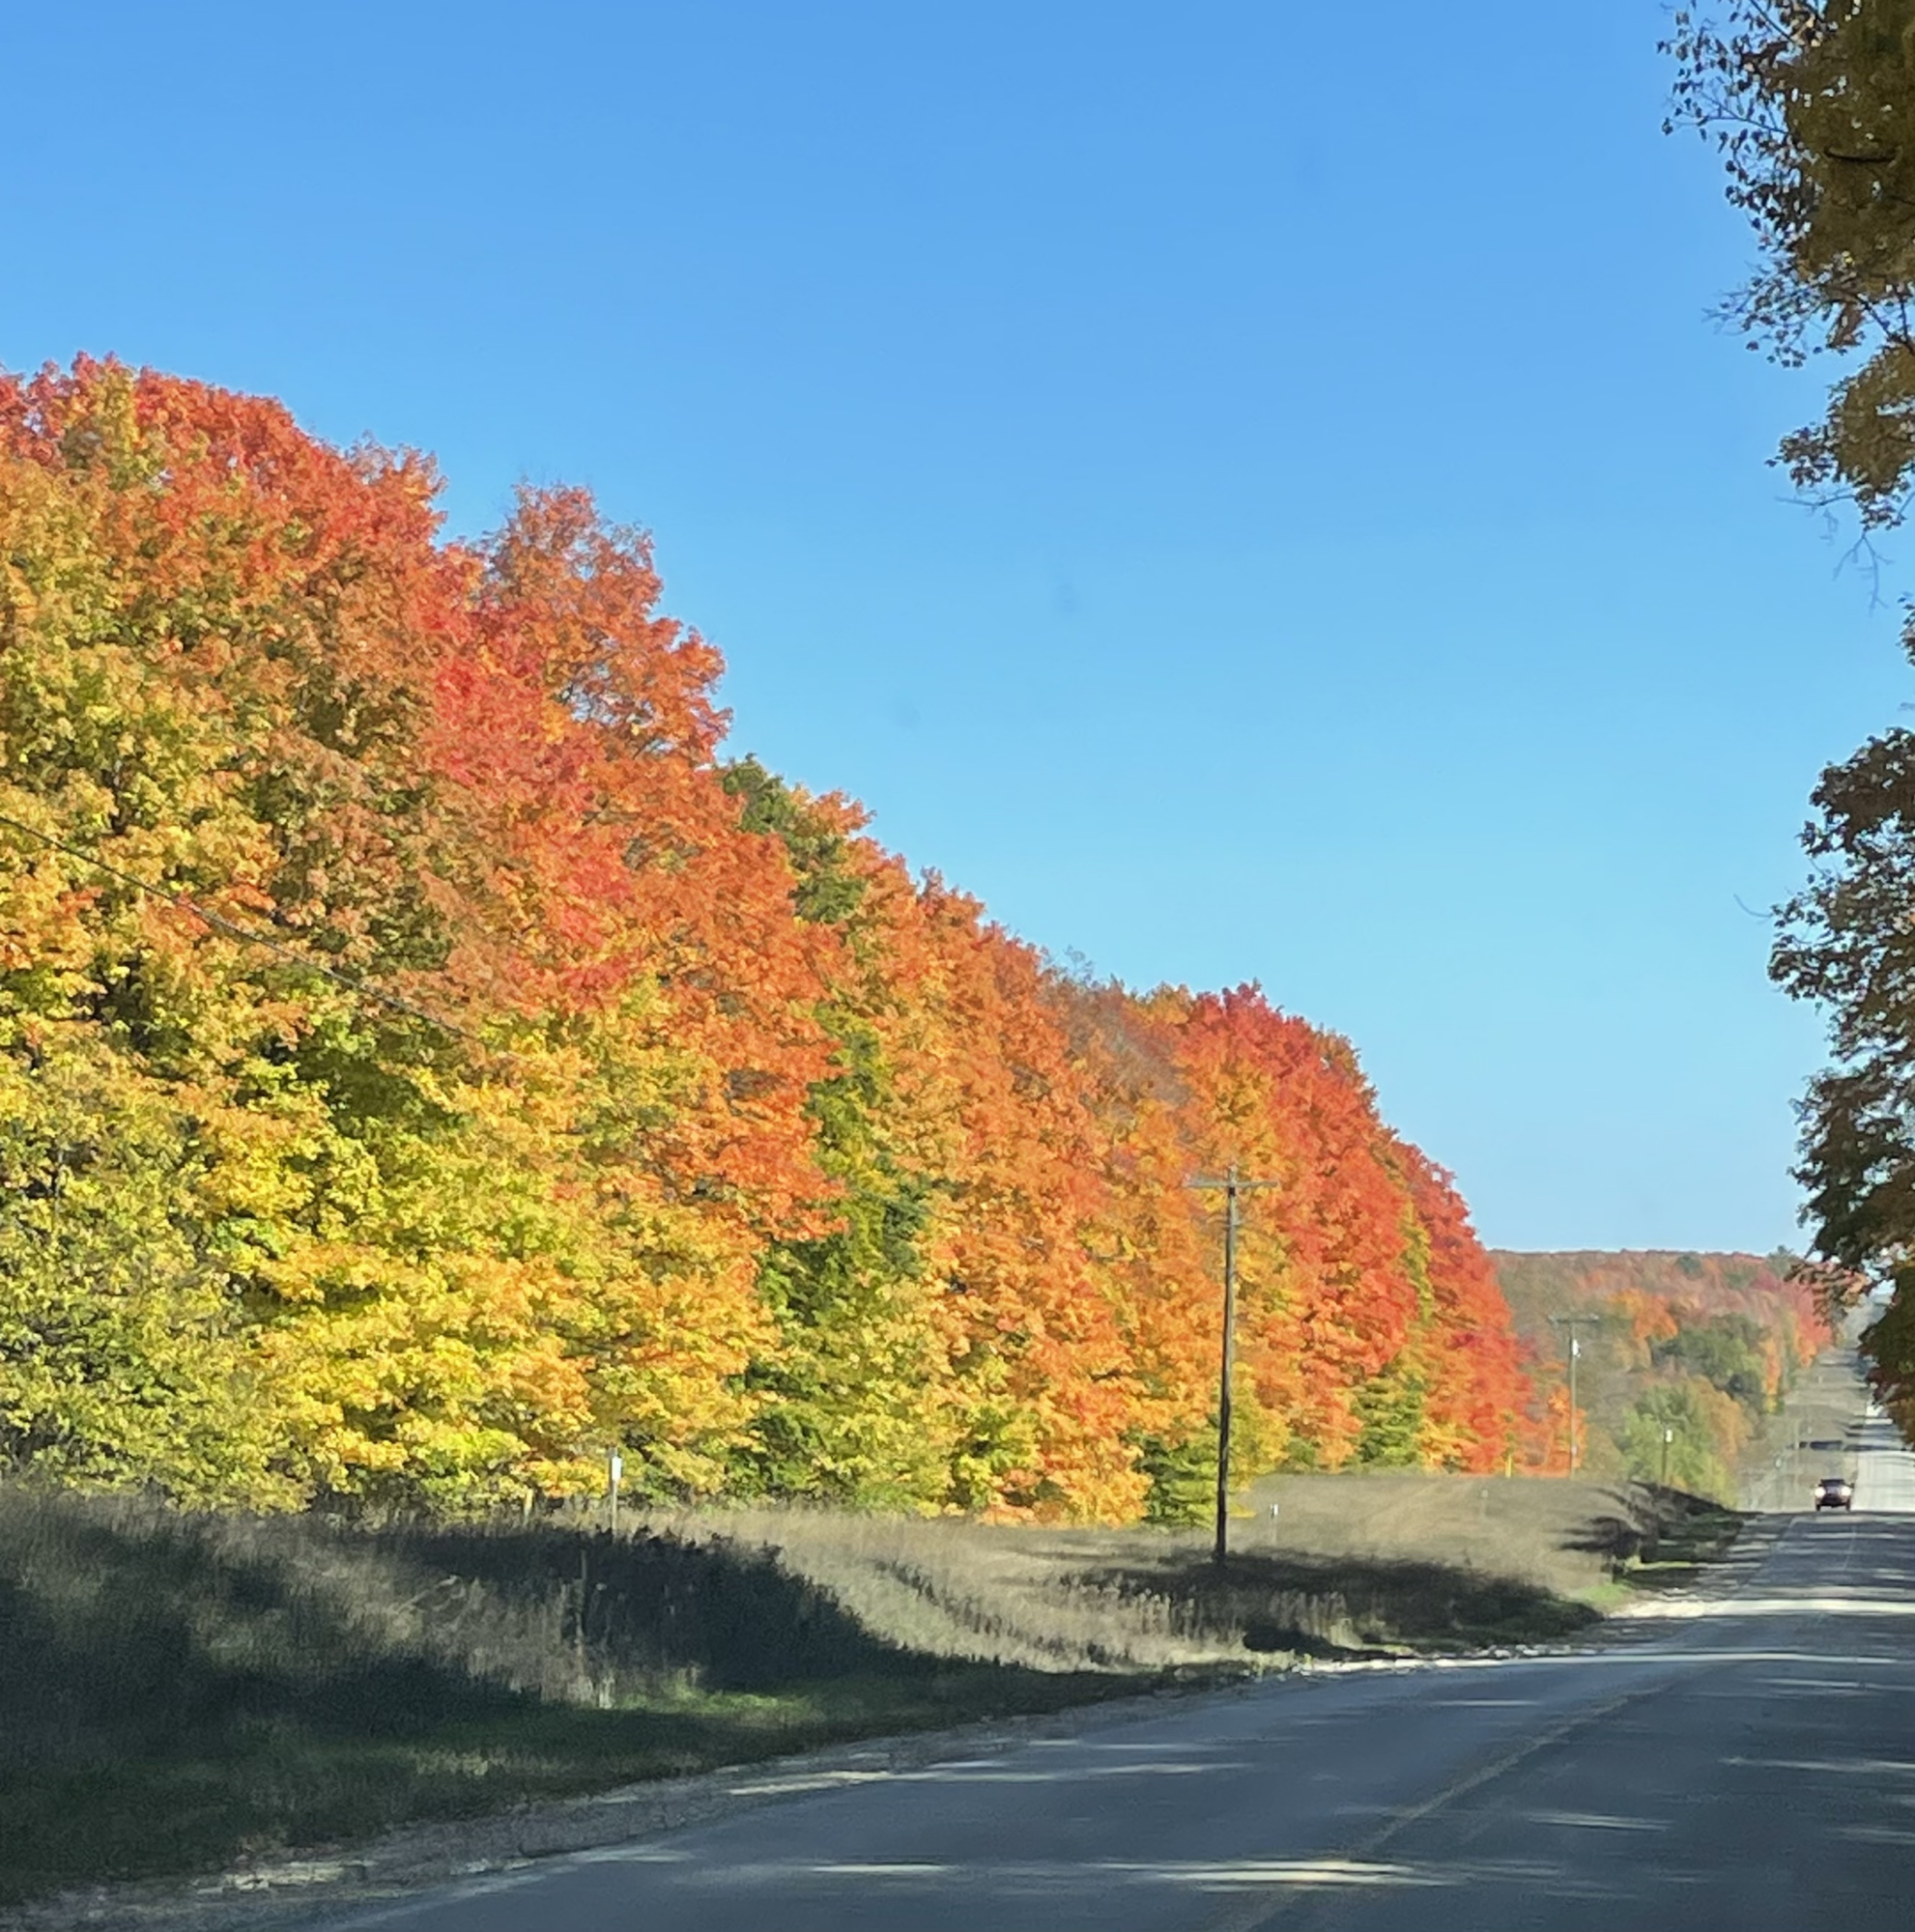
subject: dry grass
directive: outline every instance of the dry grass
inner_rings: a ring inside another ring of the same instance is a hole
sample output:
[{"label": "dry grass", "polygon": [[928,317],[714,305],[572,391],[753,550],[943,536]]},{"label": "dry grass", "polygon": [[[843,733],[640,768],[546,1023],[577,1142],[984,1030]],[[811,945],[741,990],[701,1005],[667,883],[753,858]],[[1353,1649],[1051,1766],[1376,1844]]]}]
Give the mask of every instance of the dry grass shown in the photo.
[{"label": "dry grass", "polygon": [[1629,1481],[1446,1476],[1409,1471],[1378,1471],[1339,1475],[1291,1475],[1262,1479],[1247,1492],[1246,1546],[1291,1547],[1322,1555],[1382,1556],[1429,1561],[1521,1580],[1563,1598],[1583,1598],[1610,1580],[1616,1569],[1695,1519],[1725,1515],[1714,1504]]},{"label": "dry grass", "polygon": [[1578,1485],[1378,1476],[1280,1479],[1221,1574],[1198,1532],[1072,1530],[755,1511],[651,1517],[615,1540],[578,1522],[470,1526],[188,1516],[136,1501],[5,1490],[0,1502],[0,1900],[84,1880],[207,1867],[252,1853],[341,1842],[417,1819],[462,1815],[851,1738],[1033,1710],[1307,1656],[1410,1652],[1559,1635],[1593,1619],[1586,1598],[1679,1511],[1645,1492]]},{"label": "dry grass", "polygon": [[1589,1600],[1699,1512],[1693,1500],[1637,1485],[1379,1472],[1360,1475],[1277,1477],[1255,1485],[1232,1529],[1233,1561],[1223,1574],[1212,1566],[1210,1531],[1060,1529],[943,1520],[915,1521],[791,1511],[751,1510],[653,1516],[647,1529],[676,1541],[768,1552],[887,1641],[916,1652],[1040,1669],[1156,1670],[1241,1662],[1249,1654],[1432,1649],[1561,1635],[1595,1619]]}]

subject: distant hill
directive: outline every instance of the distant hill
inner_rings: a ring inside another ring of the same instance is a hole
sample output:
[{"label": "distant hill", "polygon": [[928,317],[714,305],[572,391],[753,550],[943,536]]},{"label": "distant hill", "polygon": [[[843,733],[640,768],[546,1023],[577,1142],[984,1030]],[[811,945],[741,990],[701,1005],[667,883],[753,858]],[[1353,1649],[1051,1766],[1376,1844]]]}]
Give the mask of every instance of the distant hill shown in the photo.
[{"label": "distant hill", "polygon": [[1518,1332],[1530,1353],[1538,1397],[1531,1460],[1547,1470],[1566,1469],[1569,1445],[1565,1316],[1595,1317],[1578,1335],[1579,1462],[1586,1472],[1659,1480],[1666,1464],[1672,1485],[1727,1499],[1732,1492],[1735,1463],[1799,1371],[1828,1339],[1808,1287],[1787,1278],[1789,1256],[1679,1251],[1499,1252],[1492,1256]]}]

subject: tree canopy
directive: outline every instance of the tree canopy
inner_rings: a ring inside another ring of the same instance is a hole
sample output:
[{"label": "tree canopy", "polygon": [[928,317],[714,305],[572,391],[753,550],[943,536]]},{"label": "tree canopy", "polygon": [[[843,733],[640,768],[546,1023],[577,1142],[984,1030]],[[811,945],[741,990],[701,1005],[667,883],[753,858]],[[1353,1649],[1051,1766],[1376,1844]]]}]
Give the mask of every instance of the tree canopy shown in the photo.
[{"label": "tree canopy", "polygon": [[[1729,199],[1751,217],[1759,250],[1759,267],[1727,310],[1758,345],[1787,363],[1829,352],[1839,358],[1824,417],[1784,439],[1780,454],[1797,484],[1817,500],[1851,502],[1867,534],[1904,520],[1915,462],[1915,0],[1738,0],[1721,26],[1691,11],[1678,12],[1669,47],[1679,64],[1672,124],[1694,127],[1715,141],[1726,164]],[[1829,1017],[1833,1056],[1803,1100],[1800,1168],[1816,1252],[1839,1268],[1896,1282],[1897,1302],[1868,1337],[1878,1389],[1907,1431],[1915,1431],[1915,735],[1898,725],[1822,774],[1804,841],[1815,869],[1807,886],[1781,909],[1772,974],[1791,995],[1821,1005]],[[1915,656],[1915,616],[1902,640]]]},{"label": "tree canopy", "polygon": [[1679,65],[1670,125],[1696,128],[1716,144],[1726,168],[1729,199],[1752,221],[1759,266],[1724,310],[1757,347],[1790,364],[1823,351],[1849,357],[1821,420],[1785,438],[1780,454],[1799,487],[1853,502],[1868,529],[1901,522],[1915,459],[1915,0],[1736,0],[1722,26],[1694,10],[1678,10],[1669,48]]},{"label": "tree canopy", "polygon": [[750,1492],[903,1508],[1086,1519],[1172,1514],[1212,1427],[1218,1320],[1215,1208],[1186,1182],[1235,1159],[1274,1179],[1245,1232],[1243,1404],[1251,1462],[1496,1466],[1516,1439],[1528,1394],[1506,1310],[1449,1178],[1385,1127],[1352,1049],[1243,987],[1216,994],[1082,983],[870,838],[857,807],[723,754],[716,649],[664,612],[649,545],[570,489],[525,491],[504,527],[478,543],[444,539],[425,460],[318,442],[273,402],[86,359],[0,388],[0,1460],[33,1475],[247,1503],[486,1507],[590,1490],[615,1445],[640,1496]]}]

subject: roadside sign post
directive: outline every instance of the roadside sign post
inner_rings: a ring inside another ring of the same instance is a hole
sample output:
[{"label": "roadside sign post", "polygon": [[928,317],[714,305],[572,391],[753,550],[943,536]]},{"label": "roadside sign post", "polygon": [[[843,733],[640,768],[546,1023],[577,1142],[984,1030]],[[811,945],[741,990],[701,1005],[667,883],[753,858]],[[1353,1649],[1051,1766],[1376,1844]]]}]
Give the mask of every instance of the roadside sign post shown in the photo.
[{"label": "roadside sign post", "polygon": [[608,1455],[609,1523],[611,1532],[615,1538],[617,1531],[618,1498],[619,1488],[622,1476],[622,1458],[620,1452],[615,1448]]},{"label": "roadside sign post", "polygon": [[1666,1426],[1662,1433],[1661,1479],[1660,1486],[1666,1490],[1668,1486],[1671,1452],[1674,1433],[1672,1428]]}]

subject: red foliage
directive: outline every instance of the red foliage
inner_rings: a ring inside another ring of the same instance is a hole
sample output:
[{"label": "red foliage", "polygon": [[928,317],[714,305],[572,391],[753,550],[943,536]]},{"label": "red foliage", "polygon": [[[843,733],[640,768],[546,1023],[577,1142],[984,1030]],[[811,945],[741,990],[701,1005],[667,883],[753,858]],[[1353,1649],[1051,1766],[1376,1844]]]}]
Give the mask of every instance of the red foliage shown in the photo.
[{"label": "red foliage", "polygon": [[[749,822],[719,763],[718,651],[668,615],[644,536],[607,527],[582,491],[524,491],[505,528],[478,545],[443,542],[425,460],[318,443],[278,404],[86,359],[0,386],[0,464],[58,483],[92,586],[97,645],[126,710],[116,750],[39,801],[94,857],[155,882],[177,958],[296,1041],[320,1022],[265,969],[274,958],[320,963],[341,986],[442,1022],[429,1049],[448,1116],[511,1122],[514,1173],[571,1231],[532,1255],[509,1229],[456,1259],[490,1324],[525,1342],[462,1435],[488,1468],[554,1469],[594,1427],[677,1469],[696,1415],[705,1482],[750,1432],[752,1373],[777,1346],[755,1278],[766,1253],[839,1226],[844,1180],[818,1153],[819,1094],[859,1037],[870,1170],[926,1204],[891,1302],[924,1308],[925,1424],[947,1466],[932,1504],[1061,1516],[1129,1516],[1146,1503],[1153,1463],[1202,1438],[1218,1349],[1216,1196],[1189,1184],[1234,1166],[1246,1178],[1241,1341],[1249,1463],[1384,1456],[1482,1469],[1503,1458],[1525,1384],[1498,1285],[1447,1177],[1386,1129],[1348,1044],[1272,1008],[1254,984],[1215,995],[1076,985],[936,879],[917,885],[843,801],[795,800],[798,829],[833,851],[848,911],[805,912],[796,845]],[[163,705],[181,767],[140,806],[141,693]],[[191,899],[215,925],[165,910],[169,895]],[[355,1293],[385,1276],[357,1256]]]}]

